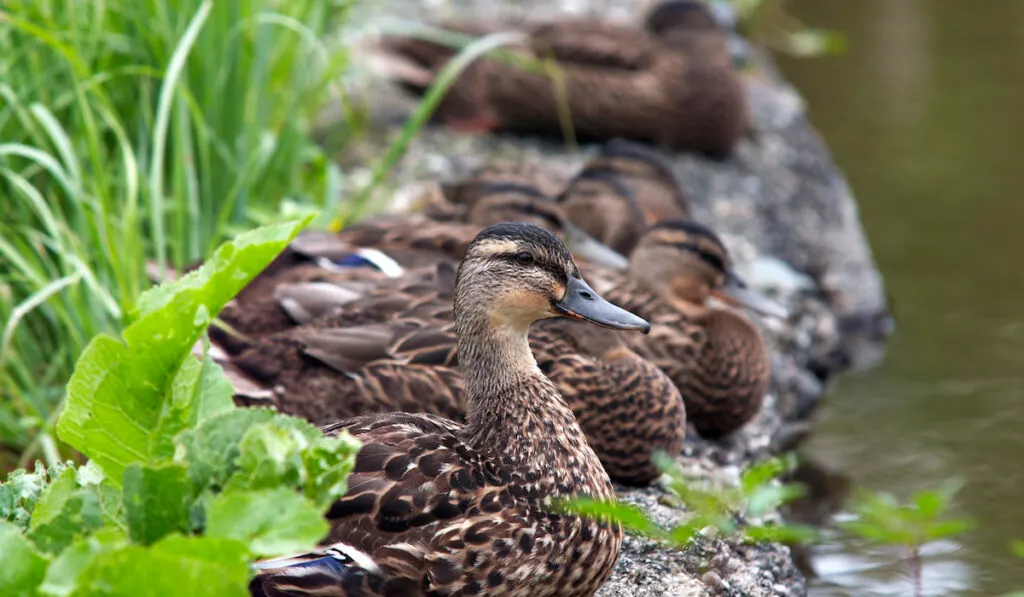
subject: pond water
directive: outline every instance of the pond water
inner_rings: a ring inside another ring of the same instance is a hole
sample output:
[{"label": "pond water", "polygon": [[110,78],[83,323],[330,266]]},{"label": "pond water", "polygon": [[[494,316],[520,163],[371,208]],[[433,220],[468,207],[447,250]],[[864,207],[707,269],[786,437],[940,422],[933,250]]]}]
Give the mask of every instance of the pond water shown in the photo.
[{"label": "pond water", "polygon": [[[1009,539],[1024,539],[1024,411],[1021,407],[1024,384],[1024,201],[1020,191],[1024,176],[1024,118],[1024,1],[966,2],[962,0],[794,0],[789,8],[806,23],[841,30],[851,42],[847,53],[839,57],[781,61],[785,73],[806,97],[811,116],[858,196],[863,222],[892,297],[897,326],[884,363],[872,371],[843,377],[827,400],[819,428],[807,452],[828,467],[846,473],[856,484],[905,496],[917,488],[935,487],[954,475],[967,483],[957,498],[958,514],[976,519],[978,529],[951,542],[934,545],[925,558],[925,587],[928,595],[997,595],[1024,588],[1024,562],[1009,553]],[[899,566],[886,565],[893,555],[852,543],[832,543],[815,550],[816,596],[912,594]]]}]

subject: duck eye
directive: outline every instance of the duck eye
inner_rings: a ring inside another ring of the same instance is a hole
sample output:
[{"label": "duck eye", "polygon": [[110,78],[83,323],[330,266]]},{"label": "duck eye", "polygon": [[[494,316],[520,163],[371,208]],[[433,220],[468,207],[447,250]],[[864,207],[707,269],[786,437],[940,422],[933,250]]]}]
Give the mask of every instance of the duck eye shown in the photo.
[{"label": "duck eye", "polygon": [[515,254],[515,259],[518,265],[523,266],[531,266],[534,262],[534,257],[531,253],[524,251]]}]

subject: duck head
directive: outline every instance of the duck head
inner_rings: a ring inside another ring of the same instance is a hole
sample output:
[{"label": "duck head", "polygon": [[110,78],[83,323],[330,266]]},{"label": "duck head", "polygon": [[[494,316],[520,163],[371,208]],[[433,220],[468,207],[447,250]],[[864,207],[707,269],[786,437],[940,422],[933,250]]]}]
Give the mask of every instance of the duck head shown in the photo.
[{"label": "duck head", "polygon": [[654,35],[662,37],[674,31],[707,31],[720,30],[721,26],[711,8],[707,3],[701,0],[667,0],[656,5],[647,15],[645,19],[645,28]]},{"label": "duck head", "polygon": [[728,252],[716,234],[706,226],[690,220],[668,220],[651,227],[640,241],[630,260],[631,274],[647,288],[657,292],[668,302],[684,313],[698,313],[710,308],[711,298],[731,306],[744,308],[763,316],[785,319],[789,316],[786,309],[749,286],[733,269]]},{"label": "duck head", "polygon": [[569,221],[561,206],[552,199],[531,186],[517,182],[492,181],[487,183],[481,197],[472,204],[466,218],[468,223],[479,226],[487,226],[504,222],[525,222],[541,227],[557,236],[577,256],[595,263],[622,270],[629,263],[626,258]]},{"label": "duck head", "polygon": [[456,325],[464,333],[470,330],[469,322],[486,323],[488,328],[525,332],[533,321],[556,317],[571,318],[614,329],[648,332],[648,322],[605,300],[583,280],[570,252],[556,236],[538,225],[524,222],[506,222],[486,227],[472,242],[460,267],[456,283],[455,300]]}]

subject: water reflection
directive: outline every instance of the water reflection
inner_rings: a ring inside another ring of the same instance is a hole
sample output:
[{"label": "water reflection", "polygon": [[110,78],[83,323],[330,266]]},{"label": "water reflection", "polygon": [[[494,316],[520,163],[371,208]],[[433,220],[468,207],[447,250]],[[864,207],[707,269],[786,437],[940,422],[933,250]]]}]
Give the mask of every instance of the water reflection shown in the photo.
[{"label": "water reflection", "polygon": [[[848,472],[856,483],[905,496],[915,489],[936,486],[953,474],[967,482],[959,497],[960,515],[976,518],[980,529],[961,538],[962,544],[940,544],[925,564],[926,588],[933,595],[997,595],[1024,587],[1024,563],[1008,552],[1009,539],[1024,538],[1024,509],[1020,508],[1024,477],[1020,456],[1024,451],[1024,412],[1019,406],[1024,380],[1024,272],[1017,260],[1024,252],[1024,203],[1017,192],[1021,179],[1019,114],[1024,83],[1024,1],[975,3],[954,0],[795,0],[790,7],[807,23],[842,30],[850,39],[850,52],[838,58],[782,62],[785,72],[807,98],[811,114],[849,178],[860,203],[862,218],[891,293],[898,326],[882,367],[862,375],[844,378],[824,409],[823,419],[810,449],[824,464]],[[911,595],[899,568],[882,565],[894,556],[862,544],[837,540],[816,551],[817,595]]]}]

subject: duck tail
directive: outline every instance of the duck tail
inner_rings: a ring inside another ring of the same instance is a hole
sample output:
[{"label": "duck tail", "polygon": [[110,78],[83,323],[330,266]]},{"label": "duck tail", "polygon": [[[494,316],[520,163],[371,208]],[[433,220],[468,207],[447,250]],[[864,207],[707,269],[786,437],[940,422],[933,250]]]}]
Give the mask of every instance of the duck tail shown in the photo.
[{"label": "duck tail", "polygon": [[385,36],[380,39],[367,56],[370,67],[376,74],[397,83],[414,94],[423,94],[433,82],[439,69],[454,55],[454,50],[450,47],[414,37],[400,36]]},{"label": "duck tail", "polygon": [[309,596],[332,597],[369,597],[390,595],[389,586],[381,569],[370,555],[345,543],[335,543],[319,550],[256,562],[256,576],[250,581],[249,590],[251,597],[288,597]]},{"label": "duck tail", "polygon": [[[438,72],[460,49],[456,44],[450,45],[429,40],[426,36],[406,35],[383,35],[371,45],[367,57],[372,69],[380,75],[395,81],[414,92],[423,93],[433,82]],[[450,21],[443,23],[440,28],[456,36],[461,36],[467,40],[499,31],[503,28],[500,24],[471,21]]]}]

